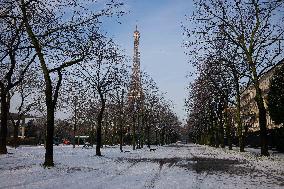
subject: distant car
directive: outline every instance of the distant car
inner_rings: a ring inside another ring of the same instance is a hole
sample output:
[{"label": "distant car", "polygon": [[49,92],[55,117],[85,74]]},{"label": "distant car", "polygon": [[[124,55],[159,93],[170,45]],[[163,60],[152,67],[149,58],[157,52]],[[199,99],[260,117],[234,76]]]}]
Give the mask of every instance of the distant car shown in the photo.
[{"label": "distant car", "polygon": [[69,140],[65,139],[63,139],[63,144],[68,145],[72,144],[71,143]]}]

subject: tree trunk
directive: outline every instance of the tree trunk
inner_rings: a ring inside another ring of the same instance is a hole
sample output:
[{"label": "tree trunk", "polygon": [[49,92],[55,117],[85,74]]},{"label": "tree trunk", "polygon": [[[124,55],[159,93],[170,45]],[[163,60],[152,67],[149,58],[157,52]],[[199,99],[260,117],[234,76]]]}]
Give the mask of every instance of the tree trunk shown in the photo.
[{"label": "tree trunk", "polygon": [[120,112],[119,119],[120,135],[120,151],[123,152],[122,145],[123,147],[123,123],[126,123],[123,121],[124,115],[123,117],[124,110],[123,112],[124,100],[123,102],[124,98],[124,93],[125,93],[124,89],[122,89],[121,101],[120,108],[119,114]]},{"label": "tree trunk", "polygon": [[228,146],[230,151],[231,149],[232,151],[232,141],[231,130],[231,126],[228,120],[228,103],[226,102],[228,102],[226,99],[225,108],[224,114],[225,124],[226,134]]},{"label": "tree trunk", "polygon": [[144,146],[144,130],[142,130],[142,134],[141,138],[140,147],[143,148]]},{"label": "tree trunk", "polygon": [[236,97],[237,105],[236,109],[237,107],[236,117],[237,127],[238,125],[237,129],[239,142],[239,146],[240,152],[244,152],[243,134],[243,129],[241,117],[241,109],[240,96],[239,85],[238,80],[236,83],[235,81],[236,87]]},{"label": "tree trunk", "polygon": [[[73,134],[73,139],[72,144],[73,142],[73,148],[75,148],[76,142],[75,135],[76,137],[76,126],[74,123]],[[79,146],[79,141],[78,144]],[[78,138],[78,140],[79,140],[79,139]]]},{"label": "tree trunk", "polygon": [[[74,117],[74,121],[73,136],[73,148],[75,148],[75,142],[76,144],[75,140],[76,136],[77,124],[77,97],[75,100],[75,106],[74,115],[75,113]],[[78,146],[79,144],[79,136],[78,138]]]},{"label": "tree trunk", "polygon": [[[57,98],[53,100],[53,92],[51,79],[50,77],[48,68],[45,62],[44,55],[43,55],[41,46],[29,23],[28,18],[25,2],[24,0],[21,0],[21,10],[23,14],[23,19],[26,29],[28,35],[37,53],[41,67],[41,68],[43,72],[45,83],[45,97],[47,109],[46,136],[46,149],[44,166],[54,166],[53,159],[53,143],[54,123],[54,115],[56,102]],[[57,85],[58,87],[61,85]],[[61,80],[57,81],[60,82]]]},{"label": "tree trunk", "polygon": [[94,138],[93,140],[94,136],[94,129],[92,128],[94,128],[93,124],[91,124],[90,137],[89,141],[91,146],[92,148],[93,146],[94,142]]},{"label": "tree trunk", "polygon": [[103,94],[99,91],[100,98],[101,102],[101,108],[97,118],[97,139],[96,150],[96,154],[97,156],[101,156],[101,152],[100,150],[102,143],[102,123],[103,115],[105,108],[105,99],[103,98]]},{"label": "tree trunk", "polygon": [[141,149],[141,145],[140,147],[141,141],[141,132],[140,117],[140,110],[139,108],[137,115],[137,135],[136,139],[137,147],[135,148],[140,149]]},{"label": "tree trunk", "polygon": [[120,121],[120,151],[123,152],[123,148],[122,150],[123,144],[123,136],[122,125]]},{"label": "tree trunk", "polygon": [[219,129],[217,120],[216,119],[213,121],[213,125],[214,137],[214,145],[217,149],[220,145],[219,134]]},{"label": "tree trunk", "polygon": [[135,112],[133,115],[133,133],[132,140],[133,150],[137,149],[136,148],[136,135],[135,137],[136,134],[135,129],[136,131],[135,123],[136,125]]},{"label": "tree trunk", "polygon": [[[46,135],[46,146],[45,159],[44,166],[51,167],[49,166],[54,166],[53,157],[53,143],[54,125],[54,108],[53,104],[48,104],[47,102],[47,110]],[[49,97],[47,98],[51,98],[53,97]]]},{"label": "tree trunk", "polygon": [[[47,67],[46,67],[43,55],[39,47],[39,52],[40,52],[38,56],[40,60],[42,63],[42,68],[45,80],[45,97],[47,110],[46,129],[46,149],[44,166],[49,167],[54,166],[53,157],[53,144],[54,124],[54,117],[56,102],[57,98],[53,98],[53,91],[52,84],[48,71]],[[58,83],[62,82],[59,78]],[[55,95],[57,95],[56,93],[59,91],[55,91]]]},{"label": "tree trunk", "polygon": [[219,114],[219,139],[221,146],[221,148],[225,148],[224,132],[224,128],[223,115],[221,111]]},{"label": "tree trunk", "polygon": [[[75,108],[75,118],[74,122],[73,135],[73,148],[75,148],[76,142],[76,137],[77,123],[76,106]],[[80,143],[79,139],[79,135],[78,137],[78,147]]]},{"label": "tree trunk", "polygon": [[[45,78],[45,96],[47,111],[46,130],[46,149],[44,166],[51,167],[49,166],[54,166],[53,157],[53,144],[54,124],[54,115],[55,111],[56,99],[53,100],[52,89],[52,85],[51,81],[47,68],[45,69],[43,69],[43,71]],[[42,53],[41,55],[37,55],[43,60],[40,61],[44,60],[43,55]]]},{"label": "tree trunk", "polygon": [[165,133],[165,128],[163,127],[161,131],[161,146],[163,146],[165,141],[165,135],[164,137]]},{"label": "tree trunk", "polygon": [[145,121],[144,116],[141,116],[141,125],[142,129],[140,130],[142,130],[141,134],[142,132],[141,143],[141,148],[145,147],[144,146],[145,138],[145,130],[144,125],[145,127]]},{"label": "tree trunk", "polygon": [[155,130],[155,144],[157,147],[158,143],[158,132],[159,131]]},{"label": "tree trunk", "polygon": [[13,144],[14,148],[17,148],[18,146],[18,132],[19,128],[20,120],[17,120],[17,121],[14,126],[13,137]]},{"label": "tree trunk", "polygon": [[266,118],[266,110],[264,106],[263,98],[262,98],[260,89],[258,88],[257,92],[256,93],[256,97],[255,97],[259,111],[259,123],[260,131],[261,149],[261,155],[268,156],[269,156],[268,147],[267,137]]},{"label": "tree trunk", "polygon": [[[123,116],[122,111],[121,109],[120,111],[119,122],[120,136],[120,151],[123,152],[123,148],[122,150],[123,146],[123,126],[122,123],[123,121],[122,114]],[[122,107],[120,108],[122,109]]]},{"label": "tree trunk", "polygon": [[147,127],[147,147],[150,148],[150,127],[148,122]]},{"label": "tree trunk", "polygon": [[268,156],[269,156],[267,140],[267,136],[266,119],[266,111],[263,100],[262,93],[260,87],[259,81],[256,69],[252,61],[251,61],[250,65],[252,66],[252,72],[254,85],[256,93],[255,98],[259,112],[259,121],[261,146],[261,155]]},{"label": "tree trunk", "polygon": [[103,124],[102,122],[102,125],[104,125],[104,134],[102,138],[103,138],[103,142],[101,146],[102,148],[104,143],[105,147],[107,146],[108,142],[108,137],[107,139],[108,133],[108,129],[107,131],[108,127],[107,129],[106,119]]},{"label": "tree trunk", "polygon": [[2,86],[1,89],[1,122],[0,139],[0,154],[7,154],[7,145],[6,141],[7,135],[7,126],[9,107],[7,101],[6,91]]},{"label": "tree trunk", "polygon": [[94,141],[95,133],[95,124],[92,119],[91,121],[90,125],[91,123],[90,136],[90,140],[89,140],[91,147],[93,147],[95,140]]}]

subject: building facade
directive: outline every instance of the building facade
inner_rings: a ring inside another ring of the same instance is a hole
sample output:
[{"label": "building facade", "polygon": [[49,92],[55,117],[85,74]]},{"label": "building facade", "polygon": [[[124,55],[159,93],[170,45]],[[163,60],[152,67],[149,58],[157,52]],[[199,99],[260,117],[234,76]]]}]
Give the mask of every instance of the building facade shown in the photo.
[{"label": "building facade", "polygon": [[[255,100],[254,100],[256,92],[253,85],[250,85],[242,92],[241,97],[241,109],[243,125],[251,132],[254,132],[259,130],[259,123],[258,110],[257,105]],[[284,61],[281,61],[275,66],[262,75],[262,76],[259,81],[260,85],[260,88],[262,92],[262,96],[264,100],[264,104],[266,109],[267,109],[267,98],[269,90],[270,82],[271,79],[276,69],[280,66],[284,64]],[[269,114],[268,110],[266,116],[267,124],[267,128],[269,129],[278,128],[282,126],[283,125],[278,125],[274,124],[274,123],[269,115]]]}]

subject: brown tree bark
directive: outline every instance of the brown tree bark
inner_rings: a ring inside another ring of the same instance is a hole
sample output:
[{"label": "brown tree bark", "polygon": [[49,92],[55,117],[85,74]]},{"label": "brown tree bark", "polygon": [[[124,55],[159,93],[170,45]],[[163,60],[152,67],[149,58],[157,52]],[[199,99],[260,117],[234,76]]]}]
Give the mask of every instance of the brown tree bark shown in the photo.
[{"label": "brown tree bark", "polygon": [[217,113],[219,114],[218,117],[219,118],[218,125],[218,134],[219,132],[218,136],[219,136],[218,138],[221,148],[225,148],[224,132],[224,126],[223,115],[222,111],[223,113],[223,108],[219,108],[221,109],[218,111],[221,111]]},{"label": "brown tree bark", "polygon": [[261,91],[259,87],[258,88],[256,91],[258,91],[256,95],[255,100],[256,100],[259,112],[259,123],[260,131],[261,149],[261,155],[268,156],[269,156],[268,147],[267,137],[267,133],[266,122],[267,124],[266,115],[266,108],[265,110],[263,99],[261,95]]},{"label": "brown tree bark", "polygon": [[133,126],[132,127],[133,131],[132,135],[133,133],[132,140],[133,150],[137,149],[136,148],[136,121],[135,114],[134,112],[132,116],[133,118]]},{"label": "brown tree bark", "polygon": [[54,122],[54,117],[55,107],[58,95],[58,91],[61,83],[62,77],[60,71],[58,71],[59,77],[54,95],[54,100],[53,97],[53,91],[52,84],[50,76],[50,72],[46,64],[40,43],[34,33],[29,23],[26,9],[24,0],[22,0],[21,3],[21,8],[23,15],[23,19],[27,33],[32,43],[33,44],[38,56],[41,68],[43,72],[45,83],[45,101],[47,109],[46,131],[46,148],[44,166],[54,166],[53,159],[53,144]]},{"label": "brown tree bark", "polygon": [[7,154],[7,146],[6,148],[7,142],[6,143],[7,134],[7,130],[8,112],[9,112],[7,100],[6,89],[5,91],[4,86],[1,86],[1,120],[0,140],[0,154]]},{"label": "brown tree bark", "polygon": [[103,115],[105,108],[105,100],[103,96],[103,94],[99,89],[99,94],[101,102],[101,106],[100,111],[97,117],[97,139],[96,150],[96,154],[97,156],[101,156],[101,152],[100,150],[102,143],[102,123]]},{"label": "brown tree bark", "polygon": [[119,113],[119,133],[120,131],[119,140],[119,146],[120,152],[123,152],[122,148],[123,142],[123,128],[122,130],[123,124],[122,126],[123,118],[123,93],[122,95],[122,99],[121,106],[118,108],[120,108]]},{"label": "brown tree bark", "polygon": [[147,126],[147,132],[146,130],[147,134],[147,146],[150,150],[150,124],[148,121]]},{"label": "brown tree bark", "polygon": [[262,92],[260,88],[259,80],[259,76],[257,74],[256,68],[254,63],[251,58],[249,61],[253,78],[254,87],[256,92],[255,99],[259,112],[259,125],[260,129],[261,151],[261,155],[265,156],[269,156],[268,148],[267,135],[267,130],[266,126],[267,122],[266,117],[266,110],[264,104],[263,98],[262,96]]},{"label": "brown tree bark", "polygon": [[53,157],[53,142],[54,124],[54,109],[51,107],[47,107],[47,120],[46,125],[47,123],[46,138],[46,148],[45,157],[44,166],[50,167],[48,166],[54,166]]},{"label": "brown tree bark", "polygon": [[232,139],[231,130],[231,126],[228,119],[228,101],[227,98],[225,103],[224,118],[226,131],[227,141],[229,149],[230,150],[232,150]]},{"label": "brown tree bark", "polygon": [[14,126],[13,137],[13,144],[14,148],[18,147],[18,129],[19,131],[20,120],[17,120],[17,121]]},{"label": "brown tree bark", "polygon": [[[243,127],[241,117],[241,112],[240,95],[239,88],[238,88],[236,97],[237,103],[237,107],[236,105],[237,110],[236,115],[236,120],[238,127],[237,129],[239,141],[239,146],[240,152],[244,152],[243,134]],[[239,84],[237,83],[236,83],[237,85]]]}]

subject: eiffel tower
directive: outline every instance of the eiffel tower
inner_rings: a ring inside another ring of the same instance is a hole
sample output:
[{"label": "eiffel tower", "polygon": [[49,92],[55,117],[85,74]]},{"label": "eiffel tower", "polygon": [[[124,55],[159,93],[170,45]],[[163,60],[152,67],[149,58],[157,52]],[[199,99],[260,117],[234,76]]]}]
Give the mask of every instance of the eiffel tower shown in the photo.
[{"label": "eiffel tower", "polygon": [[143,100],[143,93],[141,83],[140,63],[140,59],[139,44],[140,34],[138,30],[136,25],[136,29],[134,32],[134,52],[133,61],[132,74],[131,78],[130,89],[128,95],[129,104],[131,105],[132,109],[132,110],[136,110],[141,109],[141,107]]},{"label": "eiffel tower", "polygon": [[143,109],[143,101],[144,97],[141,82],[140,61],[139,43],[140,35],[139,30],[138,32],[137,27],[136,25],[136,29],[134,32],[134,50],[133,63],[131,81],[130,85],[130,89],[128,93],[128,102],[130,110],[132,114],[132,138],[133,150],[137,149],[136,148],[136,144],[137,144],[137,148],[141,148],[141,125],[142,119],[141,121],[141,116]]}]

